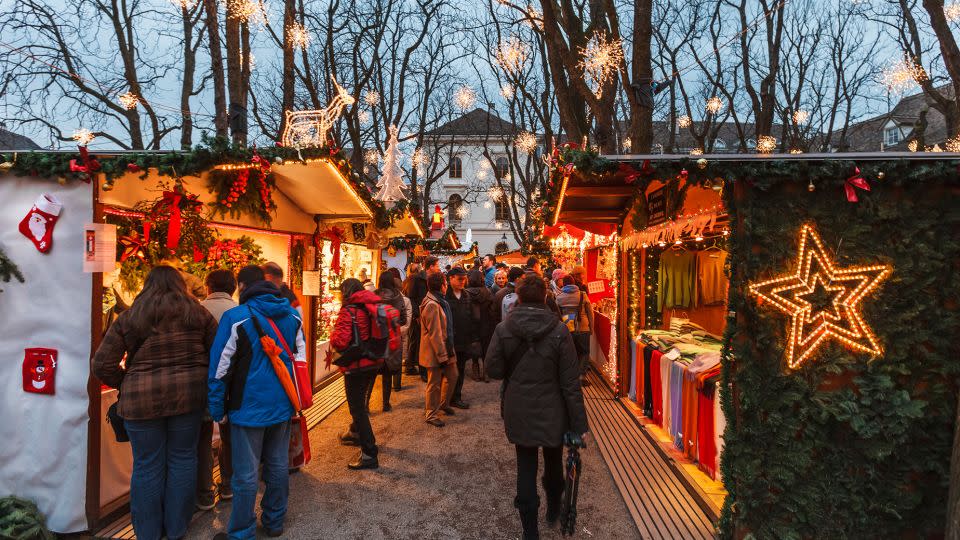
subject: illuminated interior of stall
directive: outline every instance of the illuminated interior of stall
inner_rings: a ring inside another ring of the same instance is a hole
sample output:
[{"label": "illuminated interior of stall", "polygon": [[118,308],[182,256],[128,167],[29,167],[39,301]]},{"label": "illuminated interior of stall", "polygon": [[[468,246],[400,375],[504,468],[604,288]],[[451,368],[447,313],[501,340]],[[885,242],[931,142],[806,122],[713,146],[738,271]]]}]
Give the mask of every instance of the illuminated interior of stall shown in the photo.
[{"label": "illuminated interior of stall", "polygon": [[727,312],[726,239],[729,233],[719,190],[689,186],[682,205],[673,217],[657,215],[658,191],[663,185],[655,181],[646,191],[648,227],[633,231],[632,212],[625,220],[621,244],[627,261],[625,276],[628,300],[625,335],[630,337],[629,377],[623,384],[624,401],[699,492],[702,498],[717,514],[727,493],[720,481],[718,465],[725,421],[719,407],[719,364],[721,343]]}]

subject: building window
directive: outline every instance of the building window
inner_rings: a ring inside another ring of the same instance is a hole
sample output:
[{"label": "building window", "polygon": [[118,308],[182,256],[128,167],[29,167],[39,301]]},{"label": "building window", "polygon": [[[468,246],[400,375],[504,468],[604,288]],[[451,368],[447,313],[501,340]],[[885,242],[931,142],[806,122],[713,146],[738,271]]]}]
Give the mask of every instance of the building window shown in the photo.
[{"label": "building window", "polygon": [[506,177],[510,173],[509,160],[505,157],[500,157],[496,159],[495,172],[496,177],[501,179]]},{"label": "building window", "polygon": [[494,201],[495,207],[495,221],[509,221],[511,217],[509,206],[507,202],[507,196],[505,195],[499,199]]},{"label": "building window", "polygon": [[449,167],[449,178],[462,178],[463,174],[462,167],[462,159],[454,155],[450,160]]},{"label": "building window", "polygon": [[458,194],[453,194],[449,196],[448,203],[448,213],[450,221],[460,221],[463,210],[463,198]]},{"label": "building window", "polygon": [[886,146],[892,146],[898,144],[902,139],[902,135],[899,127],[892,127],[886,129],[884,133],[884,140]]}]

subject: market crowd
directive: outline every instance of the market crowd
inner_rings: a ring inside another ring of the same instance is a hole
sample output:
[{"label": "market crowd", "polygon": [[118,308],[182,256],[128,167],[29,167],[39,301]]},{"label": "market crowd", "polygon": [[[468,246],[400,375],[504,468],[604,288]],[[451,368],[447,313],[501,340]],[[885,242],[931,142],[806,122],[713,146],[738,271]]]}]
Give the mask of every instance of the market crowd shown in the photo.
[{"label": "market crowd", "polygon": [[[139,540],[183,539],[193,512],[212,509],[218,498],[231,504],[228,529],[214,538],[245,539],[255,538],[258,481],[264,481],[260,524],[267,537],[282,535],[289,493],[288,475],[296,468],[288,454],[300,403],[296,394],[296,363],[306,359],[302,311],[276,263],[210,272],[204,282],[173,264],[153,267],[135,301],[108,329],[93,360],[93,372],[104,384],[118,389],[118,402],[111,419],[118,437],[129,438],[134,460],[129,499],[133,525]],[[519,512],[524,539],[539,538],[537,473],[539,454],[543,454],[547,523],[554,524],[559,518],[563,493],[562,444],[566,433],[581,437],[588,429],[581,388],[586,379],[593,319],[582,267],[544,271],[534,256],[522,267],[509,267],[488,254],[473,264],[442,267],[435,256],[407,266],[404,279],[397,268],[388,268],[373,283],[364,272],[340,283],[342,306],[334,324],[327,366],[335,364],[343,374],[351,425],[338,442],[360,448],[347,467],[354,470],[379,468],[378,446],[368,415],[374,387],[380,379],[383,412],[389,412],[391,393],[403,390],[403,376],[424,381],[424,422],[439,429],[458,415],[469,417],[469,396],[463,384],[468,372],[473,381],[501,380],[501,411],[508,440],[516,446],[517,492],[513,503]],[[221,483],[213,485],[214,457],[220,465]],[[214,453],[215,423],[221,439]]]}]

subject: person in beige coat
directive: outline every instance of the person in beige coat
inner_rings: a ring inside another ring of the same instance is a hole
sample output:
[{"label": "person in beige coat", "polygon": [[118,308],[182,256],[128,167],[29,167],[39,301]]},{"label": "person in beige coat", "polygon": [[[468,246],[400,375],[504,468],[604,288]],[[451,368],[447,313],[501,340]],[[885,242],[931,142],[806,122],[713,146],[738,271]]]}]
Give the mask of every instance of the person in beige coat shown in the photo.
[{"label": "person in beige coat", "polygon": [[442,427],[446,424],[438,417],[441,410],[447,415],[455,414],[450,404],[458,375],[456,359],[448,326],[448,310],[443,299],[447,288],[445,276],[439,272],[427,276],[427,286],[428,292],[420,306],[420,325],[419,364],[427,370],[427,382],[425,394],[425,408],[426,422],[436,427]]}]

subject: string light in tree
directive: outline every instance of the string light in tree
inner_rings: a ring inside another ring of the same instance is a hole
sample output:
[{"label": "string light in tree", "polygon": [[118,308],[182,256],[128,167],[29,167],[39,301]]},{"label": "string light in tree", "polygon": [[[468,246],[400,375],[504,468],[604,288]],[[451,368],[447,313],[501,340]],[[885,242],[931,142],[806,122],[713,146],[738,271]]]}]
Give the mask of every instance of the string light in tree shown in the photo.
[{"label": "string light in tree", "polygon": [[908,55],[905,55],[901,60],[890,65],[883,70],[881,74],[881,81],[891,93],[901,93],[913,88],[929,78],[924,69],[924,68]]},{"label": "string light in tree", "polygon": [[518,149],[526,154],[533,154],[537,147],[537,139],[535,135],[528,131],[524,131],[517,135],[514,141],[515,145]]},{"label": "string light in tree", "polygon": [[287,32],[287,37],[294,48],[306,49],[312,40],[312,38],[305,26],[299,23],[293,23]]},{"label": "string light in tree", "polygon": [[624,151],[630,151],[632,147],[632,141],[630,137],[628,137],[623,140],[622,146]]},{"label": "string light in tree", "polygon": [[604,86],[614,78],[617,71],[624,62],[624,58],[621,41],[617,40],[608,40],[606,36],[599,32],[595,32],[585,47],[580,48],[581,60],[578,65],[583,71],[585,77],[592,87],[597,100],[601,98]]},{"label": "string light in tree", "polygon": [[507,74],[517,75],[523,70],[530,51],[530,46],[525,42],[516,36],[511,36],[499,43],[495,51],[495,61]]},{"label": "string light in tree", "polygon": [[357,118],[360,123],[365,124],[369,123],[371,117],[369,112],[365,110],[360,110],[357,114]]},{"label": "string light in tree", "polygon": [[89,130],[85,128],[81,128],[74,131],[72,135],[73,140],[80,146],[87,146],[96,136]]},{"label": "string light in tree", "polygon": [[500,89],[499,93],[504,99],[508,100],[512,100],[515,94],[515,90],[513,85],[509,83],[505,83]]},{"label": "string light in tree", "polygon": [[503,188],[497,185],[493,185],[488,189],[487,193],[490,199],[494,201],[501,201],[504,197],[505,194]]},{"label": "string light in tree", "polygon": [[374,166],[378,165],[381,159],[381,155],[379,151],[375,149],[369,149],[364,152],[364,160],[366,164]]},{"label": "string light in tree", "polygon": [[792,116],[793,120],[796,125],[803,125],[807,123],[811,114],[805,110],[795,110]]},{"label": "string light in tree", "polygon": [[683,115],[678,118],[677,123],[678,127],[685,129],[688,128],[692,125],[692,121],[690,117],[686,115]]},{"label": "string light in tree", "polygon": [[704,152],[703,149],[698,147],[699,148],[694,148],[690,150],[689,154],[692,155],[696,156],[703,155]]},{"label": "string light in tree", "polygon": [[416,148],[411,157],[411,163],[414,168],[419,169],[424,167],[430,162],[430,158],[428,154],[424,152],[422,148]]},{"label": "string light in tree", "polygon": [[706,104],[706,108],[707,112],[713,115],[717,115],[725,106],[724,102],[721,98],[717,96],[713,96],[707,100]]},{"label": "string light in tree", "polygon": [[371,107],[377,106],[380,103],[381,97],[380,93],[376,91],[367,91],[364,96],[363,99],[366,104]]},{"label": "string light in tree", "polygon": [[543,31],[543,16],[541,12],[536,9],[533,5],[528,5],[526,10],[527,16],[522,22],[527,26],[535,30]]},{"label": "string light in tree", "polygon": [[944,14],[948,22],[955,22],[960,20],[960,2],[954,2],[944,6]]},{"label": "string light in tree", "polygon": [[777,140],[772,136],[764,135],[757,138],[756,150],[760,153],[772,153],[776,148],[777,144]]},{"label": "string light in tree", "polygon": [[139,98],[133,93],[128,91],[118,97],[118,101],[121,106],[128,110],[134,109],[140,102]]},{"label": "string light in tree", "polygon": [[813,225],[807,224],[801,228],[795,273],[749,285],[749,291],[790,317],[786,350],[787,365],[793,369],[799,368],[825,342],[832,339],[855,351],[876,355],[882,354],[882,349],[877,338],[863,319],[860,306],[861,301],[875,290],[892,272],[890,265],[868,265],[837,268],[831,256],[826,250]]},{"label": "string light in tree", "polygon": [[454,93],[454,102],[457,107],[464,111],[470,109],[475,105],[477,96],[474,90],[470,87],[465,85],[459,87]]},{"label": "string light in tree", "polygon": [[264,2],[260,0],[227,0],[227,12],[229,17],[250,24],[266,24],[268,5]]}]

